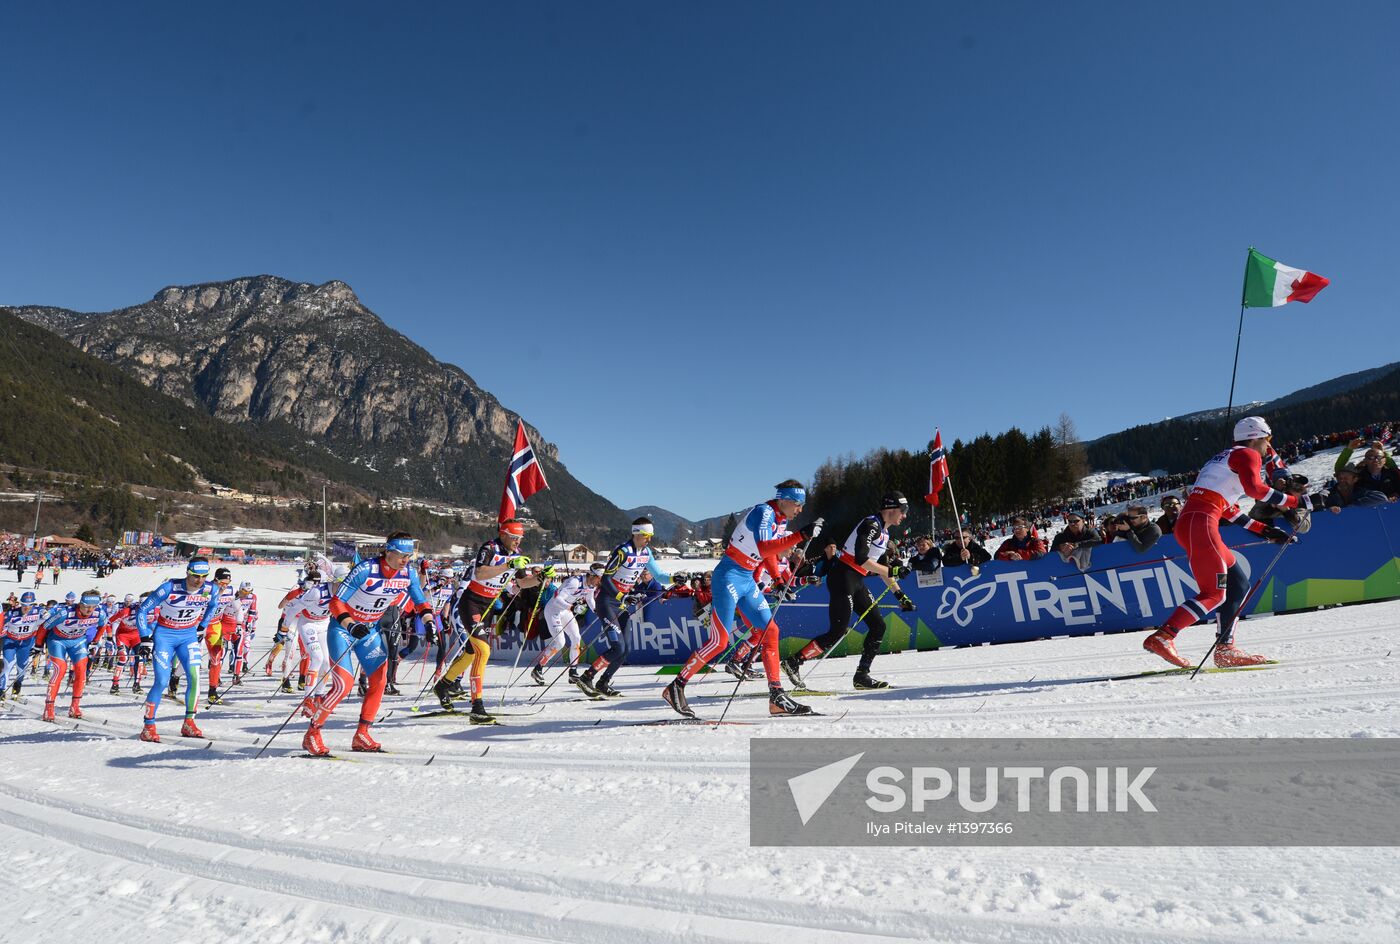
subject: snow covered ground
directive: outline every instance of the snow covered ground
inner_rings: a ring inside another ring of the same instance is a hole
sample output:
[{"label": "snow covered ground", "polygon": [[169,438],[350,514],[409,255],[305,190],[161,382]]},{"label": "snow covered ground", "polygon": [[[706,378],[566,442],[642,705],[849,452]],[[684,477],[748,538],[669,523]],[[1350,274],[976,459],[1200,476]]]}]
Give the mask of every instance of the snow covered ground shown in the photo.
[{"label": "snow covered ground", "polygon": [[[345,764],[293,758],[303,726],[295,722],[261,760],[237,751],[273,733],[292,705],[261,675],[200,717],[212,747],[175,738],[180,708],[166,701],[161,713],[165,747],[137,742],[140,708],[135,697],[107,695],[108,672],[99,669],[84,705],[92,722],[76,728],[40,723],[34,682],[25,703],[0,713],[0,846],[11,885],[0,921],[0,941],[87,940],[224,942],[393,941],[781,942],[898,940],[955,942],[1400,941],[1400,852],[1392,849],[1114,848],[765,849],[748,845],[747,752],[751,736],[1277,736],[1387,738],[1400,736],[1399,601],[1251,621],[1241,634],[1244,644],[1285,661],[1268,672],[1078,684],[1066,680],[1158,667],[1139,649],[1140,634],[884,656],[875,667],[898,688],[884,693],[810,700],[845,719],[767,719],[763,698],[739,698],[731,716],[757,725],[715,728],[638,726],[671,715],[657,697],[664,680],[647,669],[623,670],[621,702],[575,701],[573,692],[552,690],[542,713],[476,729],[455,718],[415,718],[404,711],[411,698],[385,699],[392,714],[375,730],[392,754]],[[235,567],[235,580],[252,579],[263,604],[259,651],[270,642],[276,599],[292,580],[290,567]],[[174,570],[132,569],[100,582],[115,593],[147,589]],[[351,695],[327,730],[326,743],[346,756],[358,699]],[[692,684],[692,703],[714,717],[724,685],[712,677]],[[845,659],[822,666],[817,684],[844,691],[851,665]],[[1204,652],[1208,630],[1186,631],[1183,650]],[[508,670],[493,664],[487,682],[493,705]],[[83,589],[97,581],[68,573],[58,589]],[[408,691],[421,674],[415,662],[401,672]]]}]

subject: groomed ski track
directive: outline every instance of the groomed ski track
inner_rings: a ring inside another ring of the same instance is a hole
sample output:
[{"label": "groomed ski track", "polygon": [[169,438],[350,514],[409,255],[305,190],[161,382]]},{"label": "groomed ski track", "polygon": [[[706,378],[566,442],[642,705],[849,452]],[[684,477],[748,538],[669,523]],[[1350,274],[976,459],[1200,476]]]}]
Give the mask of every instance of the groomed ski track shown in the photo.
[{"label": "groomed ski track", "polygon": [[[728,714],[755,727],[633,727],[671,714],[657,696],[667,680],[646,667],[622,672],[620,702],[578,702],[573,691],[551,691],[542,714],[488,729],[409,715],[410,697],[386,698],[377,735],[392,753],[378,758],[348,752],[358,698],[349,697],[326,732],[327,746],[358,764],[295,759],[304,723],[295,719],[261,760],[247,756],[273,732],[294,703],[259,674],[199,718],[214,745],[178,739],[179,703],[162,702],[161,747],[135,741],[140,703],[107,693],[108,671],[96,670],[81,724],[48,724],[40,723],[38,680],[26,681],[27,701],[0,714],[0,849],[10,866],[13,905],[0,925],[2,942],[117,937],[127,944],[148,941],[751,941],[1146,942],[1169,941],[1388,941],[1400,937],[1400,852],[1383,849],[1037,849],[1033,848],[765,849],[748,846],[747,757],[749,737],[968,736],[1209,736],[1400,737],[1400,602],[1249,621],[1240,641],[1283,662],[1267,672],[1084,683],[1089,677],[1158,668],[1135,634],[880,657],[875,672],[896,689],[813,700],[824,711],[850,710],[841,723],[767,718],[763,699],[737,699]],[[692,684],[692,700],[701,716],[716,716],[732,683],[713,674]],[[291,576],[286,567],[249,567],[267,616]],[[815,688],[848,690],[850,660],[830,660],[815,674]],[[118,593],[154,586],[156,571],[121,571],[102,586]],[[1198,658],[1210,641],[1207,628],[1186,630],[1182,650]],[[488,670],[488,704],[495,705],[506,669]],[[59,591],[92,585],[91,577],[66,575]],[[272,626],[265,622],[256,648],[265,652]]]}]

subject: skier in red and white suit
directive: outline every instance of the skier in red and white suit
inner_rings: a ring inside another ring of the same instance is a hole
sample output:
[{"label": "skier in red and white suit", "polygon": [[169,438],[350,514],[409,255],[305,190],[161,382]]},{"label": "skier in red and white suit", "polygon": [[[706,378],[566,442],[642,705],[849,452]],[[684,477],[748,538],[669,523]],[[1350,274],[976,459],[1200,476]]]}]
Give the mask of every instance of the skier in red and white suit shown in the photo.
[{"label": "skier in red and white suit", "polygon": [[1202,468],[1172,532],[1185,551],[1199,593],[1179,606],[1161,627],[1144,641],[1143,648],[1178,666],[1189,667],[1190,663],[1177,652],[1173,641],[1180,630],[1204,619],[1219,607],[1220,640],[1213,659],[1219,668],[1258,664],[1268,661],[1262,656],[1247,654],[1234,645],[1233,632],[1236,616],[1248,589],[1249,580],[1218,532],[1221,520],[1242,525],[1249,531],[1281,545],[1295,540],[1290,533],[1247,517],[1237,505],[1245,496],[1285,509],[1317,506],[1320,496],[1294,496],[1271,488],[1264,482],[1263,459],[1270,454],[1271,430],[1261,417],[1245,417],[1234,428],[1235,445],[1214,456]]}]

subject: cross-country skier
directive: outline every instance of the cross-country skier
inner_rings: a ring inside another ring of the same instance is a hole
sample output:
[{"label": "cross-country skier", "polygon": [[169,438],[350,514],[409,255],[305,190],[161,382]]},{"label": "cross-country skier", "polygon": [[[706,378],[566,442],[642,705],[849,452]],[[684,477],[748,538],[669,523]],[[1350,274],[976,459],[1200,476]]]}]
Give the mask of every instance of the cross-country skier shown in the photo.
[{"label": "cross-country skier", "polygon": [[303,749],[313,756],[327,756],[329,752],[322,740],[321,729],[341,700],[350,692],[354,684],[350,657],[352,652],[370,679],[351,746],[352,751],[377,752],[383,747],[369,734],[385,690],[387,653],[377,623],[389,607],[402,607],[407,599],[415,612],[431,608],[410,562],[417,549],[417,541],[405,530],[389,534],[380,556],[359,562],[344,579],[331,599],[328,638],[331,685],[328,692],[310,699],[302,712],[311,719],[303,741]]},{"label": "cross-country skier", "polygon": [[36,606],[37,598],[33,591],[26,591],[19,597],[18,606],[6,611],[0,624],[0,646],[3,650],[4,673],[0,675],[0,700],[4,700],[8,694],[19,695],[26,670],[29,665],[36,637],[43,623],[44,613]]},{"label": "cross-country skier", "polygon": [[794,702],[782,689],[779,671],[779,629],[754,578],[754,570],[763,564],[774,574],[781,572],[778,561],[799,544],[820,535],[822,519],[816,519],[799,532],[789,533],[785,523],[805,506],[806,491],[799,481],[788,479],[776,486],[775,498],[751,508],[736,525],[724,558],[715,568],[712,581],[713,597],[708,637],[704,645],[693,652],[674,681],[663,690],[663,700],[682,716],[695,717],[686,700],[685,685],[705,664],[727,650],[734,623],[736,609],[743,611],[752,626],[758,627],[756,643],[761,649],[770,695],[769,714],[811,714],[811,707]]},{"label": "cross-country skier", "polygon": [[211,568],[207,558],[197,557],[189,560],[185,577],[166,580],[143,600],[136,611],[136,622],[140,636],[139,657],[153,661],[153,678],[145,702],[141,740],[159,742],[155,721],[159,705],[171,675],[174,661],[178,660],[186,675],[185,719],[181,729],[181,737],[203,737],[195,721],[198,705],[202,656],[200,647],[218,608],[218,598],[212,586],[206,582]]},{"label": "cross-country skier", "polygon": [[488,614],[513,576],[518,587],[535,586],[539,579],[527,575],[525,569],[531,562],[529,557],[518,552],[524,535],[524,524],[515,518],[499,524],[498,537],[481,544],[469,580],[459,594],[456,615],[466,633],[465,642],[433,689],[442,706],[449,711],[453,706],[453,700],[464,693],[460,683],[463,674],[470,665],[471,723],[490,724],[496,720],[486,711],[482,695],[485,671],[490,651]]},{"label": "cross-country skier", "polygon": [[113,674],[111,694],[119,694],[122,671],[129,663],[131,666],[132,692],[138,694],[142,691],[138,681],[145,665],[136,657],[140,642],[140,635],[135,618],[138,606],[135,596],[127,594],[122,606],[113,613],[109,625],[112,630],[117,649],[117,659]]},{"label": "cross-country skier", "polygon": [[596,610],[601,626],[596,645],[599,655],[587,671],[574,682],[586,695],[601,694],[610,697],[620,697],[622,693],[611,686],[611,680],[625,662],[628,651],[627,635],[631,614],[625,600],[645,573],[664,586],[670,580],[654,561],[649,545],[654,535],[654,526],[649,518],[639,516],[631,525],[631,538],[615,547],[606,562],[603,576],[596,594]]},{"label": "cross-country skier", "polygon": [[602,562],[594,562],[586,573],[572,575],[566,578],[544,606],[544,620],[548,633],[548,640],[531,673],[532,679],[538,684],[545,684],[543,670],[553,657],[567,644],[569,680],[572,684],[578,680],[577,667],[580,655],[580,631],[578,617],[596,608],[596,594],[603,577],[605,566]]},{"label": "cross-country skier", "polygon": [[[329,625],[334,591],[329,579],[322,581],[320,569],[307,569],[299,586],[286,594],[280,604],[285,612],[285,633],[298,641],[304,662],[301,672],[303,686],[309,683],[314,689],[317,678],[326,671],[329,662],[326,647],[326,636]],[[282,691],[291,693],[290,680],[286,673],[284,664]],[[290,648],[290,641],[285,644]]]},{"label": "cross-country skier", "polygon": [[889,528],[901,524],[908,513],[908,500],[898,491],[891,491],[882,498],[879,511],[862,519],[848,536],[826,579],[829,595],[829,631],[812,641],[798,653],[783,662],[783,667],[794,685],[801,684],[800,669],[803,662],[817,658],[844,638],[849,629],[852,612],[858,612],[867,627],[860,660],[853,680],[853,687],[858,690],[889,688],[888,683],[871,677],[869,673],[886,631],[883,615],[879,613],[864,579],[869,573],[880,577],[895,594],[903,611],[914,610],[914,604],[896,582],[909,571],[889,548]]},{"label": "cross-country skier", "polygon": [[225,653],[234,645],[237,632],[238,608],[236,601],[236,593],[232,585],[232,574],[228,568],[220,567],[214,573],[212,592],[216,599],[215,615],[206,632],[205,641],[208,652],[208,678],[209,682],[208,703],[214,705],[222,704],[218,692]]},{"label": "cross-country skier", "polygon": [[255,637],[258,618],[258,601],[251,581],[242,581],[234,597],[235,614],[237,621],[237,628],[234,647],[233,685],[241,685],[248,651]]},{"label": "cross-country skier", "polygon": [[1298,496],[1277,491],[1264,482],[1264,459],[1272,453],[1270,428],[1264,419],[1253,415],[1237,421],[1233,433],[1234,445],[1211,458],[1202,468],[1171,533],[1185,551],[1199,592],[1179,606],[1162,626],[1144,640],[1143,648],[1179,667],[1191,666],[1177,651],[1173,641],[1181,629],[1206,618],[1219,607],[1219,643],[1213,656],[1217,667],[1232,667],[1265,663],[1266,657],[1245,653],[1234,644],[1233,632],[1238,611],[1248,590],[1249,579],[1218,531],[1221,520],[1243,525],[1247,530],[1277,544],[1285,544],[1294,539],[1287,531],[1249,518],[1237,505],[1246,496],[1283,509],[1324,507],[1322,496]]},{"label": "cross-country skier", "polygon": [[89,638],[107,621],[108,615],[101,603],[101,594],[95,590],[84,591],[76,603],[56,608],[42,624],[41,635],[44,639],[54,670],[48,686],[42,720],[55,721],[54,708],[60,686],[70,666],[74,669],[69,717],[82,718],[80,703],[87,676]]}]

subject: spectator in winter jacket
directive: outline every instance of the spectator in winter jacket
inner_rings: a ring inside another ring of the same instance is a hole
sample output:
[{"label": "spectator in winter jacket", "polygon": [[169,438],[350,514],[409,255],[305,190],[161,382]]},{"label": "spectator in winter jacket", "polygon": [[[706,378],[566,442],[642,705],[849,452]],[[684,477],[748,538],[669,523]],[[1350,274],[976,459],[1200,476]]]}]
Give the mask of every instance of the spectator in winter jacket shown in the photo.
[{"label": "spectator in winter jacket", "polygon": [[1383,493],[1390,502],[1400,498],[1400,471],[1381,447],[1374,445],[1365,452],[1365,457],[1359,469],[1359,478],[1358,487],[1363,491],[1377,491]]},{"label": "spectator in winter jacket", "polygon": [[[1367,454],[1373,451],[1379,452],[1384,458],[1384,465],[1394,469],[1396,465],[1394,458],[1386,455],[1383,443],[1379,440],[1368,440],[1363,437],[1357,437],[1350,440],[1339,454],[1334,464],[1334,474],[1340,473],[1346,466],[1352,464],[1353,457],[1355,450],[1364,448]],[[1364,462],[1354,463],[1359,472],[1362,470]]]},{"label": "spectator in winter jacket", "polygon": [[713,577],[708,570],[699,575],[693,588],[692,603],[694,615],[698,618],[704,615],[706,608],[711,604],[713,597],[711,582]]},{"label": "spectator in winter jacket", "polygon": [[1155,522],[1162,535],[1172,534],[1181,509],[1181,500],[1174,494],[1163,495],[1159,503],[1163,513]]},{"label": "spectator in winter jacket", "polygon": [[961,534],[961,541],[955,538],[942,549],[943,564],[949,567],[967,565],[981,566],[991,560],[991,554],[983,545],[974,539],[973,533],[969,530],[963,530]]},{"label": "spectator in winter jacket", "polygon": [[915,538],[914,547],[915,553],[910,557],[909,565],[912,570],[927,573],[931,573],[943,566],[943,561],[939,552],[935,546],[932,537],[928,535],[920,535]]},{"label": "spectator in winter jacket", "polygon": [[1354,505],[1363,507],[1384,504],[1388,500],[1382,492],[1363,489],[1360,485],[1360,470],[1354,465],[1347,465],[1337,472],[1336,480],[1332,488],[1325,493],[1326,506],[1331,513],[1338,514],[1343,508]]},{"label": "spectator in winter jacket", "polygon": [[684,572],[676,572],[672,577],[672,583],[662,595],[662,599],[679,598],[687,598],[694,595],[689,583],[687,576]]},{"label": "spectator in winter jacket", "polygon": [[1050,550],[1058,553],[1067,562],[1077,546],[1094,546],[1102,543],[1099,533],[1094,529],[1087,526],[1083,517],[1079,513],[1071,512],[1066,519],[1066,527],[1053,539]]},{"label": "spectator in winter jacket", "polygon": [[1034,560],[1044,556],[1046,552],[1044,541],[1040,538],[1031,534],[1028,524],[1024,518],[1012,518],[1012,535],[1002,542],[997,551],[996,556],[998,560],[1012,561],[1017,560]]},{"label": "spectator in winter jacket", "polygon": [[1159,525],[1150,521],[1147,506],[1139,504],[1130,505],[1115,520],[1113,528],[1115,538],[1127,540],[1137,553],[1143,553],[1153,546],[1163,535]]}]

